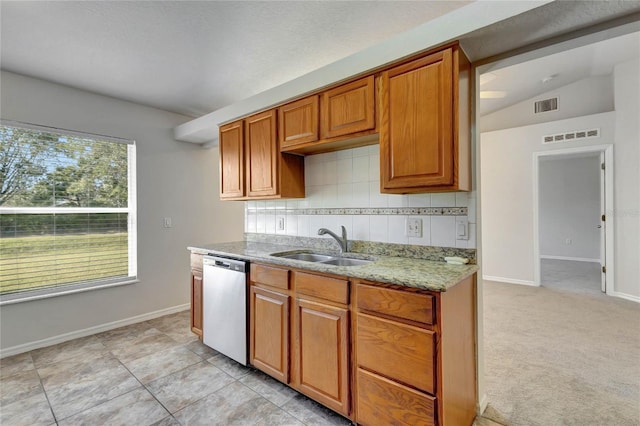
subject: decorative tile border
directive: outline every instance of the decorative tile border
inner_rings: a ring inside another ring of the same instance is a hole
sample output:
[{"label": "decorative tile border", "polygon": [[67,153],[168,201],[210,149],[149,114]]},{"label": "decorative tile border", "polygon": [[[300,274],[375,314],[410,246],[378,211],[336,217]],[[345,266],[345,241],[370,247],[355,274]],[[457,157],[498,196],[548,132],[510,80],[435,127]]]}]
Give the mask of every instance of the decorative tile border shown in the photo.
[{"label": "decorative tile border", "polygon": [[291,209],[272,207],[247,207],[247,212],[251,214],[260,211],[271,211],[291,215],[410,215],[433,216],[465,216],[469,213],[467,207],[411,207],[389,208],[315,208]]},{"label": "decorative tile border", "polygon": [[[450,247],[438,247],[432,246],[410,245],[354,240],[349,240],[349,252],[373,255],[414,258],[437,261],[444,261],[444,257],[449,256],[454,256],[468,258],[471,264],[476,264],[476,249],[469,249]],[[337,250],[337,245],[333,239],[292,236],[268,234],[254,233],[245,233],[245,241],[277,244],[284,245],[304,247],[309,249],[330,252]]]}]

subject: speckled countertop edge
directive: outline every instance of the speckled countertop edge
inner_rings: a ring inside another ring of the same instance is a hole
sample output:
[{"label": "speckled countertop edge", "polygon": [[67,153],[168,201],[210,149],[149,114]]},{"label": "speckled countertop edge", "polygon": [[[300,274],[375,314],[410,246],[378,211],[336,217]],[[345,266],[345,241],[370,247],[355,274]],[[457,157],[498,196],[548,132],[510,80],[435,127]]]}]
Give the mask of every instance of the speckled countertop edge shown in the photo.
[{"label": "speckled countertop edge", "polygon": [[[249,261],[292,267],[301,269],[375,281],[434,291],[445,291],[477,271],[478,265],[453,265],[442,262],[411,258],[361,254],[357,253],[346,253],[343,257],[360,258],[374,258],[374,262],[367,264],[355,266],[337,266],[283,258],[269,255],[273,253],[296,251],[312,251],[306,247],[277,244],[239,241],[235,242],[202,245],[187,247],[191,252],[202,254],[211,254],[236,258]],[[337,255],[337,252],[321,251],[328,254]]]}]

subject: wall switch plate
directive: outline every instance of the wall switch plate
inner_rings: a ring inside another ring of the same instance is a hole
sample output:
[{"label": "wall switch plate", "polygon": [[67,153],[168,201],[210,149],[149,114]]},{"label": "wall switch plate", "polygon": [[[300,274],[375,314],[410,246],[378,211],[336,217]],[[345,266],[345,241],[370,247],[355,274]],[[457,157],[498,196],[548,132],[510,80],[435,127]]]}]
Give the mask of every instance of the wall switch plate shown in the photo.
[{"label": "wall switch plate", "polygon": [[163,224],[164,228],[171,228],[172,226],[172,218],[170,217],[164,217]]},{"label": "wall switch plate", "polygon": [[468,240],[469,238],[469,231],[468,220],[465,218],[457,218],[456,221],[456,240]]},{"label": "wall switch plate", "polygon": [[281,216],[277,217],[277,230],[285,230],[285,217]]},{"label": "wall switch plate", "polygon": [[422,218],[406,218],[406,226],[405,233],[407,237],[415,237],[419,238],[422,237]]}]

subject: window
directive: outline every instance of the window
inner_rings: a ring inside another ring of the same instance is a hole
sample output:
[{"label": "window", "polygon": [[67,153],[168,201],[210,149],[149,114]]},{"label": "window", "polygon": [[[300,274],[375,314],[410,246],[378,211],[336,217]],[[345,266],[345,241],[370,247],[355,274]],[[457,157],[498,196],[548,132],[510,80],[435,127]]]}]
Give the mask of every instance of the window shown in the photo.
[{"label": "window", "polygon": [[137,273],[136,248],[135,144],[131,141],[6,121],[1,121],[0,126],[0,304],[80,291],[92,288],[135,282]]}]

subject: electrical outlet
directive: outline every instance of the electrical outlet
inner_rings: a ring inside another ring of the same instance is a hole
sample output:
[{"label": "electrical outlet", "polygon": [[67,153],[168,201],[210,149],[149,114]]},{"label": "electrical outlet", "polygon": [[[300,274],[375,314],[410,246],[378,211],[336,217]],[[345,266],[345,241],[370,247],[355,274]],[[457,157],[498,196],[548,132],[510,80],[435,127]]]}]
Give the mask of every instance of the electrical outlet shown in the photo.
[{"label": "electrical outlet", "polygon": [[285,217],[281,216],[280,215],[277,219],[277,229],[280,230],[285,230]]},{"label": "electrical outlet", "polygon": [[406,218],[406,226],[405,233],[407,237],[415,237],[419,238],[422,237],[422,218]]},{"label": "electrical outlet", "polygon": [[164,228],[172,228],[172,218],[170,217],[164,217],[163,224]]},{"label": "electrical outlet", "polygon": [[567,245],[571,245],[572,243],[572,239],[570,238],[566,238],[565,240],[565,244]]}]

